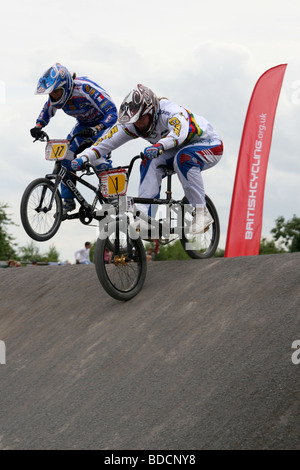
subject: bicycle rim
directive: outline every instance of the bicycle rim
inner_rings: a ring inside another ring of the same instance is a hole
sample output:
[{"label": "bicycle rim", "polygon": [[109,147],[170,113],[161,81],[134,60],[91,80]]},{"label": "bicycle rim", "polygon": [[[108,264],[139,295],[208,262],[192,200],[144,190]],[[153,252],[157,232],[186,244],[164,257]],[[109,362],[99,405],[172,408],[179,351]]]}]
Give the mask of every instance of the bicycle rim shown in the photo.
[{"label": "bicycle rim", "polygon": [[[191,210],[185,210],[181,216],[181,220],[184,220],[184,230],[180,239],[182,246],[186,252],[191,258],[196,259],[210,258],[214,255],[218,246],[220,234],[220,228],[218,215],[215,207],[210,198],[206,195],[206,205],[214,221],[204,233],[195,235],[189,234],[189,227],[193,218]],[[182,201],[187,205],[187,199]]]},{"label": "bicycle rim", "polygon": [[[109,229],[105,239],[98,238],[95,253],[95,265],[98,278],[101,284],[108,294],[117,300],[125,301],[131,299],[139,293],[143,286],[146,277],[147,263],[144,247],[142,242],[139,238],[135,240],[131,239],[126,231],[120,231],[117,223],[115,228]],[[111,258],[109,263],[106,260],[107,250]]]},{"label": "bicycle rim", "polygon": [[30,184],[25,191],[21,203],[21,218],[24,229],[31,238],[37,241],[46,241],[53,237],[57,231],[61,223],[62,207],[60,195],[57,191],[53,201],[51,210],[48,210],[53,193],[53,184],[46,179],[39,179]]}]

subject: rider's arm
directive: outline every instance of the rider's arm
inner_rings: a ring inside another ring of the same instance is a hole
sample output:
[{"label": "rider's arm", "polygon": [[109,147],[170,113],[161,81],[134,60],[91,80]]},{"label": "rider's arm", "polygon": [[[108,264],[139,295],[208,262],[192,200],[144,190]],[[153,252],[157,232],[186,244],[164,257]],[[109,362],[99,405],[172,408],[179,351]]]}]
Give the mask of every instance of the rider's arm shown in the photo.
[{"label": "rider's arm", "polygon": [[162,138],[157,142],[163,146],[164,150],[168,150],[181,144],[186,140],[189,132],[189,123],[187,119],[181,114],[175,114],[168,120],[167,124],[169,132],[166,136]]},{"label": "rider's arm", "polygon": [[201,136],[203,132],[192,113],[183,107],[167,99],[161,99],[160,106],[162,111],[160,118],[160,123],[163,128],[169,132],[157,142],[163,146],[164,150],[167,150],[175,147],[181,144],[189,142],[195,135]]},{"label": "rider's arm", "polygon": [[54,108],[51,104],[49,98],[47,102],[46,102],[39,115],[36,122],[36,126],[44,127],[48,124],[50,120],[55,114],[57,110],[57,108]]},{"label": "rider's arm", "polygon": [[87,149],[83,152],[83,156],[86,156],[90,162],[101,158],[130,140],[139,137],[135,134],[126,127],[119,124],[117,124],[112,127],[104,134],[99,138],[93,146]]},{"label": "rider's arm", "polygon": [[111,128],[109,127],[116,123],[118,115],[117,109],[114,103],[111,98],[106,91],[91,81],[89,85],[88,79],[82,82],[81,92],[80,93],[84,95],[85,99],[90,102],[90,105],[97,109],[101,118],[101,122],[99,130]]},{"label": "rider's arm", "polygon": [[75,257],[75,261],[78,262],[79,262],[81,255],[82,250],[77,250],[74,255]]}]

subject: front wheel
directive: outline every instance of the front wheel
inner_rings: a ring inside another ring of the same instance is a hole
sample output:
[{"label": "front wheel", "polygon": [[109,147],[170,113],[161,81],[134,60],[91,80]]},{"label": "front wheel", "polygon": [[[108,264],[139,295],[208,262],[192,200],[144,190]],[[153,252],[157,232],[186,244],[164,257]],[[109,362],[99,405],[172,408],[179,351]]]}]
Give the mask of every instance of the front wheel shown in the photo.
[{"label": "front wheel", "polygon": [[129,300],[138,294],[143,287],[146,275],[147,267],[146,256],[144,246],[140,238],[134,239],[130,237],[126,223],[122,229],[120,222],[116,221],[109,224],[106,232],[101,232],[97,241],[96,245],[94,261],[98,278],[101,284],[108,294],[116,300],[125,301]]},{"label": "front wheel", "polygon": [[184,229],[181,237],[180,238],[181,244],[185,251],[191,258],[196,259],[211,258],[215,253],[218,246],[220,235],[220,227],[218,213],[211,199],[206,194],[206,205],[214,221],[203,234],[191,235],[188,230],[192,220],[192,210],[191,206],[188,206],[188,202],[186,198],[183,199],[184,207],[185,209],[181,216],[181,222]]},{"label": "front wheel", "polygon": [[40,178],[31,182],[25,190],[21,201],[20,210],[21,220],[26,233],[33,239],[37,241],[46,241],[52,238],[56,233],[60,227],[62,214],[62,201],[59,191],[56,192],[50,208],[50,204],[54,190],[54,184],[46,178]]}]

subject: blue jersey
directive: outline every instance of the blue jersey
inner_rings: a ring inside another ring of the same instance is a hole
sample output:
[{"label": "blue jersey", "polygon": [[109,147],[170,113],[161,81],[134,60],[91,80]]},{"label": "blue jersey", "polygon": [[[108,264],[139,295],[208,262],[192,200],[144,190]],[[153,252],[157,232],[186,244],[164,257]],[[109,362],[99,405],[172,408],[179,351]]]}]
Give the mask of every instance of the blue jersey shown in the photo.
[{"label": "blue jersey", "polygon": [[[86,126],[95,126],[101,123],[107,128],[111,127],[117,120],[118,116],[116,106],[106,91],[94,82],[85,77],[84,77],[74,79],[74,87],[70,98],[63,107],[62,109],[66,114],[76,118],[79,124]],[[37,119],[37,123],[41,124],[43,127],[47,125],[52,117],[54,116],[57,110],[52,104],[49,97]]]}]

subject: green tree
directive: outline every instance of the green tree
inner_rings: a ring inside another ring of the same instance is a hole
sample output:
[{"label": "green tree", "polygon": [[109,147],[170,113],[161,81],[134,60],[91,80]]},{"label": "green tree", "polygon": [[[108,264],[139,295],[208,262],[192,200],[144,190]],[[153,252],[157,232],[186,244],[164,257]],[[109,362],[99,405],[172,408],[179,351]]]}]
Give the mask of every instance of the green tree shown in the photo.
[{"label": "green tree", "polygon": [[19,256],[20,260],[27,263],[31,263],[33,261],[31,260],[41,261],[44,259],[43,258],[37,245],[32,241],[25,246],[20,247],[19,250]]},{"label": "green tree", "polygon": [[[186,254],[181,245],[180,240],[174,240],[176,241],[170,243],[166,245],[160,245],[158,254],[156,254],[154,259],[157,261],[168,260],[179,260],[190,259],[190,257]],[[155,252],[155,248],[154,244],[146,244],[146,245],[145,249],[148,250],[149,246],[152,246]]]},{"label": "green tree", "polygon": [[42,254],[39,248],[35,242],[31,241],[25,246],[19,247],[19,256],[20,260],[27,263],[31,263],[33,259],[39,262],[59,262],[59,254],[57,250],[54,245],[51,245],[49,249],[46,253]]},{"label": "green tree", "polygon": [[300,218],[296,217],[296,215],[293,215],[292,219],[285,221],[285,218],[283,216],[279,216],[275,221],[275,227],[271,231],[274,239],[279,245],[283,247],[287,250],[291,252],[295,252],[300,251]]},{"label": "green tree", "polygon": [[90,255],[90,259],[93,263],[94,262],[94,258],[96,245],[97,241],[93,242],[91,242]]},{"label": "green tree", "polygon": [[16,243],[13,242],[14,238],[8,232],[7,227],[12,225],[16,225],[11,219],[9,215],[8,215],[6,211],[8,207],[7,203],[0,202],[0,259],[5,260],[16,257]]},{"label": "green tree", "polygon": [[214,256],[215,257],[224,257],[225,250],[220,248],[218,248],[215,253]]},{"label": "green tree", "polygon": [[285,251],[283,248],[277,247],[274,240],[267,240],[264,236],[261,240],[260,245],[259,255],[273,254],[285,252]]},{"label": "green tree", "polygon": [[57,250],[54,245],[51,245],[48,252],[46,252],[44,256],[45,261],[54,262],[58,262],[59,260],[59,256],[60,256],[58,251]]}]

